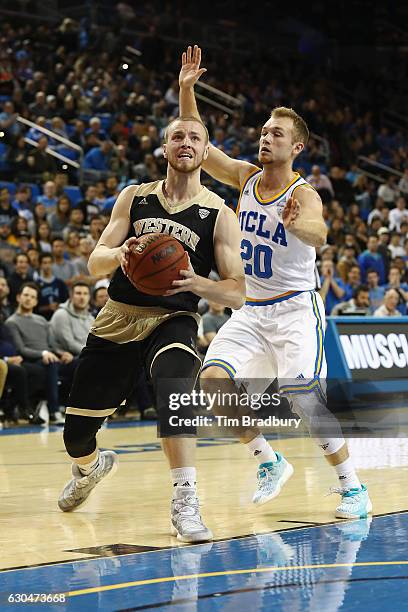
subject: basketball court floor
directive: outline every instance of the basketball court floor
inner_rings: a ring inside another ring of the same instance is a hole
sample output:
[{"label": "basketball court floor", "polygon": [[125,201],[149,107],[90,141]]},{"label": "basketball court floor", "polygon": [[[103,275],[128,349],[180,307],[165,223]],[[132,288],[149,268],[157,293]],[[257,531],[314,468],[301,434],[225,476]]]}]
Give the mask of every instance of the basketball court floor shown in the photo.
[{"label": "basketball court floor", "polygon": [[295,473],[277,499],[257,509],[251,503],[257,468],[242,446],[232,440],[201,439],[198,450],[198,483],[203,515],[216,540],[210,544],[184,545],[169,535],[169,500],[172,491],[167,470],[153,424],[113,422],[99,434],[100,447],[117,451],[121,465],[114,477],[98,487],[85,507],[71,514],[62,514],[57,507],[58,494],[70,475],[60,429],[8,429],[0,432],[0,610],[183,610],[266,610],[315,611],[333,612],[339,610],[408,610],[408,438],[350,439],[350,450],[362,481],[367,484],[374,506],[373,518],[350,521],[335,520],[333,512],[339,496],[325,496],[330,486],[337,486],[333,472],[309,438],[281,438],[273,443],[295,466]]}]

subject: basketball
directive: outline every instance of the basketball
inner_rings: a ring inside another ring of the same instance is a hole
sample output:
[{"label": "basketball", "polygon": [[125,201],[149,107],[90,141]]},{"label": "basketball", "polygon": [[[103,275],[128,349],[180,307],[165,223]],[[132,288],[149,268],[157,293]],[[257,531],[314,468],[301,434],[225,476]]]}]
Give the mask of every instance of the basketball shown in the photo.
[{"label": "basketball", "polygon": [[168,290],[172,288],[172,281],[182,279],[179,272],[188,268],[188,256],[181,243],[177,240],[167,234],[159,233],[143,235],[131,248],[129,258],[128,277],[132,284],[140,291],[149,295],[162,295]]}]

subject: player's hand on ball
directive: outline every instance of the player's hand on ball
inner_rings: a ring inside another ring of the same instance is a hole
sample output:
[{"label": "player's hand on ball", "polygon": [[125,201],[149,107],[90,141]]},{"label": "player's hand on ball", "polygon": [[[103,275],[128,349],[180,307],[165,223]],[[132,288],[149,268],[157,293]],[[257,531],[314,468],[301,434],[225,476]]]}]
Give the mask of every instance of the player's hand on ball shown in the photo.
[{"label": "player's hand on ball", "polygon": [[195,292],[197,276],[191,264],[189,256],[187,254],[188,260],[188,270],[180,270],[179,274],[184,278],[181,280],[175,280],[172,284],[174,288],[167,291],[164,295],[167,296],[175,295],[175,294],[183,292]]},{"label": "player's hand on ball", "polygon": [[204,67],[200,69],[201,57],[201,48],[196,45],[193,48],[190,45],[182,55],[182,65],[179,76],[179,82],[180,88],[184,87],[185,88],[193,87],[194,85],[206,70]]},{"label": "player's hand on ball", "polygon": [[294,223],[298,219],[301,210],[299,201],[291,196],[287,201],[285,206],[282,212],[282,218],[283,224],[285,228],[290,230]]},{"label": "player's hand on ball", "polygon": [[130,237],[132,238],[127,239],[120,248],[117,257],[123,272],[127,277],[127,271],[129,263],[129,255],[131,246],[135,244],[139,240],[135,237]]}]

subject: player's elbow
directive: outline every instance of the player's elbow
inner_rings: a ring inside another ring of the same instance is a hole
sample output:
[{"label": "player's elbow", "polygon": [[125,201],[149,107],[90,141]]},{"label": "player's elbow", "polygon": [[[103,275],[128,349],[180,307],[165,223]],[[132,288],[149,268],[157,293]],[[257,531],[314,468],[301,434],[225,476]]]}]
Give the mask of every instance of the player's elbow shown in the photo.
[{"label": "player's elbow", "polygon": [[233,296],[232,297],[230,307],[235,310],[238,310],[245,304],[246,296],[245,277],[236,281],[237,286]]},{"label": "player's elbow", "polygon": [[328,233],[326,225],[324,223],[324,226],[323,224],[317,233],[316,231],[315,242],[314,246],[318,248],[319,248],[325,245],[327,241],[327,233]]}]

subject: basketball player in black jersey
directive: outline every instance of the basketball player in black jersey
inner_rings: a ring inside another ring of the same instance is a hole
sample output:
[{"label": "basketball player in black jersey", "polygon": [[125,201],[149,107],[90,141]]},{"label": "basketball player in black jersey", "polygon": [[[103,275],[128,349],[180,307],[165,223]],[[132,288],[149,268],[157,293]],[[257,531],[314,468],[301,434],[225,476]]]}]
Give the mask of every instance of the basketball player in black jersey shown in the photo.
[{"label": "basketball player in black jersey", "polygon": [[[201,164],[208,154],[208,132],[200,120],[178,118],[167,127],[163,156],[168,160],[166,180],[143,185],[126,187],[118,196],[110,220],[89,260],[89,269],[92,275],[114,273],[109,289],[109,300],[96,319],[80,357],[66,411],[64,440],[67,451],[73,462],[72,473],[73,477],[63,490],[58,503],[62,511],[69,512],[83,505],[96,485],[117,468],[117,455],[111,451],[98,451],[95,435],[104,421],[131,393],[142,367],[152,382],[156,406],[163,425],[166,421],[170,393],[191,393],[201,364],[196,352],[197,320],[197,306],[200,296],[236,309],[244,303],[245,284],[240,252],[240,229],[235,215],[218,196],[200,185]],[[173,535],[186,542],[198,542],[212,539],[211,531],[205,527],[200,515],[196,490],[195,449],[194,428],[180,427],[175,432],[170,428],[163,433],[162,445],[169,463],[174,489],[171,512]],[[189,269],[181,272],[184,280],[174,281],[174,288],[162,296],[149,296],[138,291],[126,277],[130,247],[143,235],[154,232],[168,233],[180,241],[189,255]],[[218,283],[207,278],[213,266],[217,268],[221,279]]]}]

